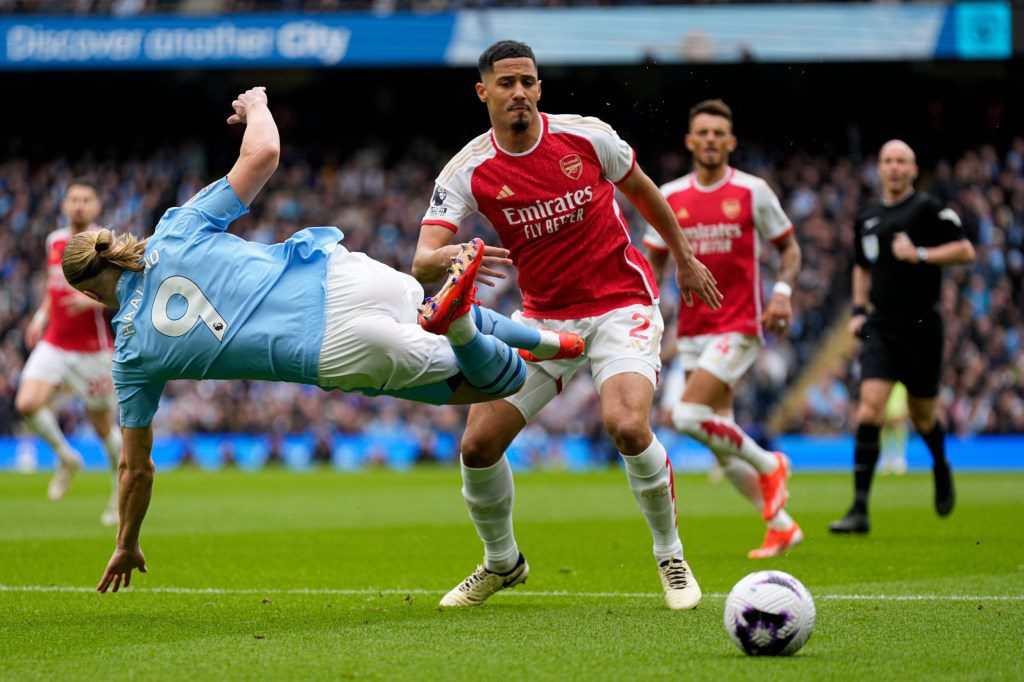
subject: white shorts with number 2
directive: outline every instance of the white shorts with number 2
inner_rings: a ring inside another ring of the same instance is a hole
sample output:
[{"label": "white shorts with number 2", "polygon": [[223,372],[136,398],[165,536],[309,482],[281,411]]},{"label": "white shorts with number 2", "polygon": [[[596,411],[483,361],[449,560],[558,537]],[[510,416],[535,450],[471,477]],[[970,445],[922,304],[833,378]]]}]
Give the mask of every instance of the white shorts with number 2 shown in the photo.
[{"label": "white shorts with number 2", "polygon": [[44,341],[40,341],[31,353],[23,369],[21,376],[21,380],[35,380],[58,386],[67,386],[78,396],[89,411],[99,411],[110,409],[113,403],[114,391],[111,375],[112,351],[82,352],[64,350]]},{"label": "white shorts with number 2", "polygon": [[576,358],[527,364],[527,379],[519,392],[504,399],[519,410],[528,422],[562,390],[578,369],[588,362],[598,391],[606,379],[618,374],[630,372],[644,375],[656,386],[661,367],[660,350],[664,324],[660,312],[656,306],[637,304],[613,310],[599,316],[566,320],[525,318],[519,311],[512,316],[515,321],[534,328],[574,332],[585,339],[585,353]]},{"label": "white shorts with number 2", "polygon": [[754,363],[762,346],[762,341],[756,336],[737,333],[724,333],[679,338],[677,347],[679,362],[684,372],[689,373],[698,368],[703,369],[732,387],[739,381]]}]

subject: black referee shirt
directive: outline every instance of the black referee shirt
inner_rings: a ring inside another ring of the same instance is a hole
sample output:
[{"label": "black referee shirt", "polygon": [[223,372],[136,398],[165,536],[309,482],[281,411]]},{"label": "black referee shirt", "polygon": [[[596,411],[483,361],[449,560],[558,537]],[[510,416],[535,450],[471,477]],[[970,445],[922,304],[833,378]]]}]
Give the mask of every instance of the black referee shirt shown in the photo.
[{"label": "black referee shirt", "polygon": [[938,200],[922,192],[915,192],[896,204],[887,205],[877,200],[869,202],[858,213],[854,224],[855,238],[855,263],[869,270],[871,277],[870,300],[878,315],[890,318],[925,312],[936,307],[939,298],[941,282],[941,267],[927,263],[909,263],[897,260],[892,252],[892,244],[896,233],[905,232],[916,247],[931,247],[967,238],[959,217],[952,209],[944,208]]}]

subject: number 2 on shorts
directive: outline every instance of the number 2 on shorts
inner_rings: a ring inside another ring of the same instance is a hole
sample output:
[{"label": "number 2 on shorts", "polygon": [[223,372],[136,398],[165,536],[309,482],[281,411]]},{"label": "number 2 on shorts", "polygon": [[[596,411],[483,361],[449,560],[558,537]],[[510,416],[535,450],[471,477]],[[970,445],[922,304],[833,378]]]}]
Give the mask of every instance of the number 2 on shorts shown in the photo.
[{"label": "number 2 on shorts", "polygon": [[651,324],[651,319],[640,313],[635,313],[632,317],[632,321],[640,321],[640,324],[630,330],[629,336],[643,340],[650,340],[648,335],[641,333],[647,330]]}]

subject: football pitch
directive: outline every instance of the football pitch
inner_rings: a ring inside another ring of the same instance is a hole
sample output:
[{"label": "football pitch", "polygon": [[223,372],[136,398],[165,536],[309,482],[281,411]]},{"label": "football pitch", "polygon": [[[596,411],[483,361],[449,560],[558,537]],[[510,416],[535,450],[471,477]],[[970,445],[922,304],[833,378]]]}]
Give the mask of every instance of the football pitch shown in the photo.
[{"label": "football pitch", "polygon": [[[677,477],[681,531],[688,559],[706,596],[696,612],[672,613],[664,607],[645,525],[621,472],[518,474],[516,495],[516,536],[532,567],[529,582],[474,609],[438,610],[437,600],[477,565],[483,553],[459,494],[459,471],[452,468],[400,473],[158,472],[142,542],[150,573],[134,574],[130,590],[104,595],[93,592],[113,548],[112,532],[99,526],[109,479],[98,474],[82,476],[60,504],[45,500],[45,475],[0,474],[0,679],[362,678],[473,679],[749,679],[769,676],[780,679],[1024,679],[1024,474],[961,474],[958,478],[959,506],[949,519],[939,520],[931,509],[931,479],[922,474],[876,480],[872,536],[831,538],[825,529],[850,500],[849,475],[800,473],[792,479],[790,511],[805,529],[806,542],[784,558],[755,562],[744,557],[761,539],[763,524],[727,484],[712,486],[703,475]],[[817,599],[818,627],[804,650],[789,659],[748,659],[728,639],[721,624],[724,595],[745,573],[768,568],[790,571]]]}]

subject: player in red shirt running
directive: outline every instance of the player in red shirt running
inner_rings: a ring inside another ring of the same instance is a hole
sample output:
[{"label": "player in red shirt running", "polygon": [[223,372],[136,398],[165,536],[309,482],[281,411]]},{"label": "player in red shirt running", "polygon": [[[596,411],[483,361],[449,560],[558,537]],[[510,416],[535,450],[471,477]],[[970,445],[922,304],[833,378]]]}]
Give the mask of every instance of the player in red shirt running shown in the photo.
[{"label": "player in red shirt running", "polygon": [[112,426],[110,410],[113,394],[111,371],[113,344],[109,325],[103,313],[103,307],[68,285],[61,266],[63,252],[69,240],[77,234],[97,227],[92,223],[100,213],[101,205],[95,189],[85,182],[73,181],[68,187],[61,209],[69,225],[50,234],[46,242],[47,272],[47,290],[43,302],[26,330],[26,344],[32,351],[24,367],[15,401],[16,408],[28,427],[46,441],[58,456],[58,469],[48,487],[48,498],[58,501],[66,494],[72,479],[82,466],[82,457],[67,441],[54,414],[47,405],[58,388],[65,384],[83,401],[88,419],[103,442],[111,467],[115,473],[110,501],[100,520],[106,525],[116,525],[118,521],[116,469],[121,447],[120,430]]},{"label": "player in red shirt running", "polygon": [[[760,510],[769,527],[762,546],[748,553],[751,558],[774,557],[802,541],[802,531],[784,509],[789,461],[783,454],[766,452],[733,421],[734,387],[756,359],[763,342],[762,326],[768,333],[785,334],[792,326],[791,292],[801,265],[801,252],[791,223],[773,192],[763,180],[729,167],[728,160],[737,143],[732,131],[732,112],[722,100],[703,101],[690,110],[686,146],[693,155],[695,171],[661,188],[692,248],[721,284],[726,295],[721,309],[680,310],[678,329],[679,358],[687,380],[680,400],[673,409],[674,426],[710,448],[734,486]],[[780,267],[767,310],[762,311],[759,257],[759,234],[773,244],[780,254]],[[658,230],[649,230],[644,239],[655,274],[660,278],[668,261],[665,241]]]},{"label": "player in red shirt running", "polygon": [[670,209],[655,185],[636,165],[634,152],[609,126],[596,118],[538,113],[541,86],[532,49],[515,41],[500,41],[486,50],[479,59],[478,98],[487,105],[492,130],[469,143],[440,173],[422,227],[412,273],[423,282],[439,278],[456,247],[450,244],[465,219],[477,212],[494,227],[504,247],[485,249],[481,281],[504,276],[492,266],[515,261],[525,303],[516,320],[535,328],[577,333],[585,339],[586,356],[530,362],[525,386],[514,396],[471,408],[461,447],[463,492],[470,515],[485,546],[485,563],[441,600],[443,606],[477,605],[499,590],[525,581],[529,568],[514,539],[512,524],[513,479],[504,451],[530,419],[554,397],[588,359],[601,399],[603,421],[625,462],[629,484],[654,536],[654,550],[668,605],[675,610],[695,608],[701,593],[685,561],[676,525],[672,471],[666,452],[650,429],[650,412],[659,367],[659,347],[663,324],[657,306],[657,287],[647,261],[630,243],[629,230],[613,197],[617,186],[660,233],[677,264],[679,288],[690,303],[694,294],[714,309],[722,300],[712,276],[694,257]]}]

